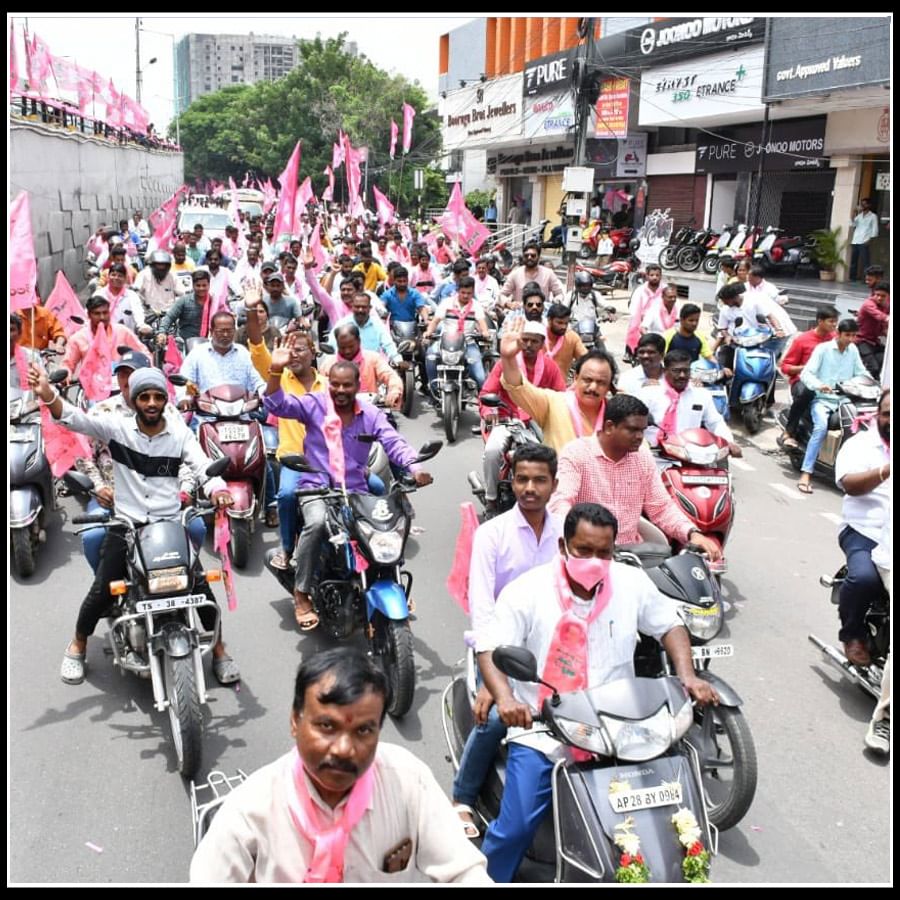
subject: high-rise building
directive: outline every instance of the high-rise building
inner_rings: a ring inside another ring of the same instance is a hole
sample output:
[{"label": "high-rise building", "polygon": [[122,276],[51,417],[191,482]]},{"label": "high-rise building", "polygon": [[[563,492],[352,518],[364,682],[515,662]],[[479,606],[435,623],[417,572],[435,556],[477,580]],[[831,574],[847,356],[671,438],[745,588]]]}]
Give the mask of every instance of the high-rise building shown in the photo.
[{"label": "high-rise building", "polygon": [[197,98],[234,84],[251,84],[261,81],[273,81],[285,75],[299,64],[297,38],[252,34],[246,35],[208,34],[188,34],[177,42],[175,60],[175,74],[178,112],[182,111]]}]

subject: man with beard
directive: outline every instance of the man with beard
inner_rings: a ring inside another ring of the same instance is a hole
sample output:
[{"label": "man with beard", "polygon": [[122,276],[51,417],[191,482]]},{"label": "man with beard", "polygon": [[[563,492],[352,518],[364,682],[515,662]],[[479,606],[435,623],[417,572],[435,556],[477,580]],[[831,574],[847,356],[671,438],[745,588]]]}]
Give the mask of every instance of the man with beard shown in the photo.
[{"label": "man with beard", "polygon": [[646,282],[635,289],[632,295],[629,305],[630,316],[628,329],[626,335],[626,359],[635,353],[642,330],[642,323],[647,312],[653,304],[660,301],[662,296],[661,275],[661,267],[657,264],[649,264],[645,270]]},{"label": "man with beard", "polygon": [[110,303],[104,295],[96,294],[87,301],[86,308],[89,321],[69,338],[62,364],[71,375],[76,373],[91,352],[98,329],[102,328],[107,332],[109,348],[117,360],[120,355],[118,347],[125,346],[141,352],[145,349],[134,333],[123,325],[110,323]]},{"label": "man with beard", "polygon": [[536,282],[545,296],[552,296],[553,300],[562,302],[564,295],[564,288],[552,269],[539,264],[540,250],[538,243],[530,242],[524,246],[523,255],[524,265],[514,268],[505,281],[501,290],[501,304],[509,309],[519,309],[523,301],[523,292],[526,285],[531,282]]},{"label": "man with beard", "polygon": [[845,493],[842,511],[842,529],[839,536],[840,545],[847,558],[847,576],[841,588],[839,607],[841,626],[839,638],[843,643],[846,657],[853,665],[864,667],[870,665],[865,616],[871,601],[882,590],[882,582],[872,558],[872,552],[881,540],[883,529],[891,514],[890,415],[891,398],[890,389],[886,389],[880,398],[877,417],[877,427],[861,431],[846,442],[838,454],[835,466],[835,482]]},{"label": "man with beard", "polygon": [[547,311],[547,340],[545,346],[545,351],[558,367],[563,378],[567,378],[573,362],[583,356],[588,352],[577,332],[569,328],[571,313],[568,307],[560,303],[553,303]]},{"label": "man with beard", "polygon": [[[176,520],[180,509],[178,475],[180,466],[185,463],[217,508],[226,508],[234,503],[221,478],[207,479],[206,470],[211,463],[188,427],[177,416],[166,415],[167,383],[162,371],[151,368],[140,368],[133,371],[127,383],[134,415],[122,410],[89,416],[63,400],[42,371],[32,364],[29,370],[29,384],[54,418],[68,429],[108,443],[111,452],[115,485],[116,513],[136,525]],[[60,674],[66,684],[79,684],[84,681],[87,641],[110,604],[109,583],[126,577],[128,549],[123,528],[109,527],[101,546],[99,566],[93,583],[80,609],[73,639],[66,648]],[[220,683],[225,684],[240,680],[239,669],[228,654],[220,637],[213,649],[213,670]],[[204,610],[198,613],[206,628],[214,627],[214,621],[204,618]]]}]

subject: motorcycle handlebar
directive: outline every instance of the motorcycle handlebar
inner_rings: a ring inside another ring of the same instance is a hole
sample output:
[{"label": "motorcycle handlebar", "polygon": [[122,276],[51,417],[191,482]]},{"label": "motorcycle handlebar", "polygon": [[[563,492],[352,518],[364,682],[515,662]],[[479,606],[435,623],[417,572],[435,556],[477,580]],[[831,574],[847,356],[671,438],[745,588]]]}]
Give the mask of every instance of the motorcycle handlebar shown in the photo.
[{"label": "motorcycle handlebar", "polygon": [[73,517],[72,523],[76,525],[89,524],[109,524],[110,520],[107,515],[96,513],[94,514],[86,514]]}]

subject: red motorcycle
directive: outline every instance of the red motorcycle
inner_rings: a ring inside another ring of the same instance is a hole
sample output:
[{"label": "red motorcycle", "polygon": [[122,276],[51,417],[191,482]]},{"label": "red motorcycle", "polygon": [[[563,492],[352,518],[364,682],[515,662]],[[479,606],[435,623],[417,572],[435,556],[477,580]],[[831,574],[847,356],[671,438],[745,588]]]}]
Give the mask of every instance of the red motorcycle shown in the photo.
[{"label": "red motorcycle", "polygon": [[610,229],[605,227],[599,222],[595,220],[591,220],[582,231],[582,246],[578,255],[583,259],[588,259],[597,255],[601,232],[606,231],[613,245],[613,259],[630,255],[630,243],[634,235],[634,229],[630,227],[614,228]]},{"label": "red motorcycle", "polygon": [[635,254],[640,244],[637,239],[633,239],[630,243],[627,256],[615,258],[605,265],[601,266],[593,266],[580,263],[576,264],[576,271],[584,271],[590,273],[596,289],[633,289],[635,285],[638,271],[641,265],[640,261]]},{"label": "red motorcycle", "polygon": [[724,548],[734,520],[734,494],[727,462],[729,454],[728,442],[703,428],[695,428],[664,437],[658,449],[659,457],[668,463],[660,474],[667,490],[700,532],[716,541],[723,552],[721,561],[708,563],[710,570],[720,575],[727,571]]},{"label": "red motorcycle", "polygon": [[201,419],[198,435],[202,449],[212,461],[227,457],[230,463],[223,476],[235,503],[228,510],[231,534],[230,549],[233,565],[238,568],[244,568],[248,562],[250,537],[254,530],[259,509],[263,506],[266,475],[266,448],[261,423],[248,418],[248,414],[258,409],[261,401],[257,395],[245,392],[242,386],[225,384],[210,389],[194,399],[194,410],[205,416],[214,416],[214,420]]}]

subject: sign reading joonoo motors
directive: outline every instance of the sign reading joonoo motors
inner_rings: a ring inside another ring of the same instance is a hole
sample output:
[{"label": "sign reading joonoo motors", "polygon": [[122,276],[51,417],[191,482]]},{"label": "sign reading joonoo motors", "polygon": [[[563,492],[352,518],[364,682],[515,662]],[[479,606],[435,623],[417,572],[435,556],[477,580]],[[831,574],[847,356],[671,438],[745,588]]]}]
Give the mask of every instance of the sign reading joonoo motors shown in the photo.
[{"label": "sign reading joonoo motors", "polygon": [[765,50],[759,46],[653,68],[644,72],[641,78],[639,124],[645,126],[682,124],[686,120],[704,119],[747,113],[754,116],[763,112],[761,99]]},{"label": "sign reading joonoo motors", "polygon": [[478,146],[520,135],[522,131],[522,96],[521,75],[515,75],[483,84],[479,84],[452,92],[442,99],[439,107],[442,119],[442,131],[444,150],[450,150],[470,146]]}]

